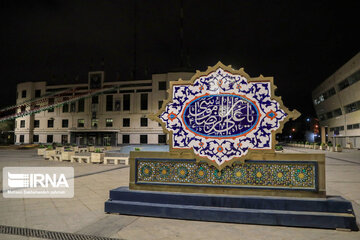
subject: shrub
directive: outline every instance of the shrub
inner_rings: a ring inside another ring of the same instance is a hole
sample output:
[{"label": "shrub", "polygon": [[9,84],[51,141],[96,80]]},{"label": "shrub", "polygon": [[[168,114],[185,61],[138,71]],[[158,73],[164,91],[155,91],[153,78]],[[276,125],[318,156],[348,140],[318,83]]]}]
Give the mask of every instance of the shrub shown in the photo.
[{"label": "shrub", "polygon": [[40,148],[46,148],[46,146],[42,144],[41,144],[37,147]]},{"label": "shrub", "polygon": [[101,149],[97,148],[95,149],[95,153],[102,153]]},{"label": "shrub", "polygon": [[136,146],[134,150],[137,151],[141,151],[141,149],[137,147]]},{"label": "shrub", "polygon": [[276,145],[275,148],[276,151],[282,151],[283,149],[282,145]]},{"label": "shrub", "polygon": [[341,144],[337,144],[336,147],[339,147],[337,148],[341,147]]},{"label": "shrub", "polygon": [[49,150],[53,150],[53,146],[52,145],[48,145],[50,146],[47,146],[48,151]]},{"label": "shrub", "polygon": [[325,146],[325,143],[321,143],[321,146]]},{"label": "shrub", "polygon": [[333,145],[330,141],[327,145],[327,146],[332,147]]}]

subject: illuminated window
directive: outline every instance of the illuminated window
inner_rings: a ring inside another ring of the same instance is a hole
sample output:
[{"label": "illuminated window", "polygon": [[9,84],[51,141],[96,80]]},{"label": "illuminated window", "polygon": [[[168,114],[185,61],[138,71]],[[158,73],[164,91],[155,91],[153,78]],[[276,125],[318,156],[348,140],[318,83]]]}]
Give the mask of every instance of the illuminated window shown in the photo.
[{"label": "illuminated window", "polygon": [[112,127],[113,125],[113,119],[109,118],[107,118],[106,121],[106,127]]},{"label": "illuminated window", "polygon": [[78,119],[78,125],[77,123],[78,127],[84,127],[84,123],[85,123],[84,119]]},{"label": "illuminated window", "polygon": [[358,102],[354,102],[345,106],[345,111],[346,113],[350,113],[356,111],[360,109],[360,101],[356,101]]},{"label": "illuminated window", "polygon": [[98,127],[98,119],[92,119],[91,122],[91,127],[96,128]]}]

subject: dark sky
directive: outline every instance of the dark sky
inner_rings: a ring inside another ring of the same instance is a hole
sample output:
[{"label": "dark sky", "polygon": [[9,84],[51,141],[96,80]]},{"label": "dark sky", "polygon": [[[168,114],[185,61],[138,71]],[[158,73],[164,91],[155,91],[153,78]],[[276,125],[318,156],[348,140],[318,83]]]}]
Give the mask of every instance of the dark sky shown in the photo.
[{"label": "dark sky", "polygon": [[[259,75],[274,76],[278,89],[277,94],[282,95],[285,105],[291,109],[296,108],[304,114],[314,114],[311,99],[311,91],[319,84],[357,53],[360,49],[359,38],[359,18],[360,6],[359,1],[230,1],[223,0],[214,1],[183,0],[184,14],[184,49],[186,62],[194,69],[205,71],[207,66],[216,64],[220,60],[226,65],[230,64],[237,68],[244,67],[246,72],[254,77]],[[86,81],[88,69],[91,65],[98,69],[104,61],[106,76],[106,81],[129,80],[133,69],[134,57],[134,1],[1,1],[1,43],[1,70],[0,107],[15,103],[16,83],[27,81],[67,82]],[[137,0],[137,70],[136,75],[138,79],[149,79],[151,73],[163,73],[180,68],[181,43],[180,38],[180,0]]]}]

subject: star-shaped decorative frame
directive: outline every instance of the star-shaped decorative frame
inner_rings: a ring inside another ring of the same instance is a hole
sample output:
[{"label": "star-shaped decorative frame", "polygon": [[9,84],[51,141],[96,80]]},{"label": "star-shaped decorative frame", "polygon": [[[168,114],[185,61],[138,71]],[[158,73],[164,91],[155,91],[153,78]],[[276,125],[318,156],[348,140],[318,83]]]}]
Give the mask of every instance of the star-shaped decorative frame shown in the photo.
[{"label": "star-shaped decorative frame", "polygon": [[162,108],[154,115],[148,117],[160,123],[165,133],[169,133],[170,152],[182,154],[189,153],[199,161],[205,161],[219,169],[229,166],[235,161],[244,160],[247,155],[255,151],[268,152],[274,152],[276,142],[275,137],[276,133],[281,133],[284,124],[291,118],[295,120],[301,114],[296,110],[290,111],[283,104],[281,98],[274,95],[276,87],[273,82],[273,77],[265,77],[261,75],[253,79],[242,69],[236,70],[219,62],[214,66],[209,68],[204,72],[197,71],[190,81],[179,80],[170,82],[169,97],[163,104]]}]

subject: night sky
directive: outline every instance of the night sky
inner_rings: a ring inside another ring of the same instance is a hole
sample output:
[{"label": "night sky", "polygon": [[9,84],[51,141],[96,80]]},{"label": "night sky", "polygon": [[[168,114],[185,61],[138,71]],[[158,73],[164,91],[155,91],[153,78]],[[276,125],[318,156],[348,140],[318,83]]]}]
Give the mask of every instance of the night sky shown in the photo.
[{"label": "night sky", "polygon": [[[137,0],[136,79],[151,79],[151,73],[164,73],[186,67],[190,69],[206,70],[207,66],[216,64],[219,60],[226,64],[238,68],[243,67],[250,76],[273,76],[278,87],[277,94],[283,96],[284,104],[291,109],[296,108],[305,115],[314,114],[311,98],[312,90],[356,54],[360,51],[359,34],[359,18],[360,6],[359,1],[215,1],[203,1],[183,0],[184,16],[183,20],[184,38],[182,49],[180,34],[180,0]],[[46,81],[50,83],[61,83],[86,82],[89,68],[100,69],[103,64],[106,72],[106,81],[131,80],[134,67],[134,1],[53,1],[1,1],[1,56],[1,71],[0,106],[4,107],[15,103],[16,83],[28,81]],[[184,63],[181,67],[181,48],[184,53]]]}]

